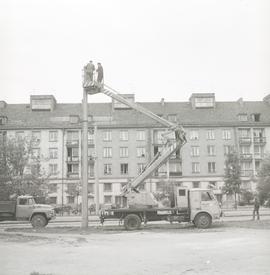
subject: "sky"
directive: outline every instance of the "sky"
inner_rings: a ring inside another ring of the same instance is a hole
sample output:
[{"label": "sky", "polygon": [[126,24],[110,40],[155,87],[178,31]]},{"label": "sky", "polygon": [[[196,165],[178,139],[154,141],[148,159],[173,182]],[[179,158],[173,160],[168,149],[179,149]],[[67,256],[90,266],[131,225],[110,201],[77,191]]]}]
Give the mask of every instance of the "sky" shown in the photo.
[{"label": "sky", "polygon": [[[30,95],[53,94],[59,103],[80,103],[83,97],[82,84],[82,68],[90,60],[103,63],[105,83],[121,93],[134,93],[137,102],[160,101],[162,97],[167,101],[188,101],[191,93],[215,93],[217,101],[237,101],[240,97],[248,101],[258,101],[270,93],[270,1],[266,0],[140,0],[86,0],[53,0],[0,0],[0,100],[4,100],[8,103],[29,103]],[[88,102],[107,102],[111,100],[104,95],[88,96]]]}]

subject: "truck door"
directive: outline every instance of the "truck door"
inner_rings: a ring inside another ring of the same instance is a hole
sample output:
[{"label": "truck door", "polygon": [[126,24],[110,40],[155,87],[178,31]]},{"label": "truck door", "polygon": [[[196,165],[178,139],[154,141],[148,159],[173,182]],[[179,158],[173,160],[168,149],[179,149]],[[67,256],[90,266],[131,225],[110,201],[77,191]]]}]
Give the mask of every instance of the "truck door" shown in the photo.
[{"label": "truck door", "polygon": [[188,208],[188,190],[185,188],[176,188],[176,195],[177,207],[180,208]]},{"label": "truck door", "polygon": [[217,215],[218,216],[220,212],[220,208],[218,202],[215,197],[211,190],[201,191],[201,209],[204,210],[209,213],[213,216]]},{"label": "truck door", "polygon": [[29,204],[29,199],[27,198],[19,198],[16,210],[16,215],[17,219],[22,220],[26,220],[31,216],[34,206],[30,200],[31,204]]}]

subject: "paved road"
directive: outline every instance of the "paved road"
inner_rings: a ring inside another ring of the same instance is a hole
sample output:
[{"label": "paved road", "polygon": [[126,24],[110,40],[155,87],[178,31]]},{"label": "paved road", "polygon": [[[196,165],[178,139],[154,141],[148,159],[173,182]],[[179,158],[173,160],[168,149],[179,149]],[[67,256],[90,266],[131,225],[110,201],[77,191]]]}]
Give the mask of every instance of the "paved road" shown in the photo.
[{"label": "paved road", "polygon": [[[252,209],[242,209],[238,210],[227,210],[223,211],[225,216],[220,219],[221,222],[232,221],[249,221],[252,217]],[[72,215],[74,216],[57,216],[56,219],[51,221],[48,225],[48,227],[56,227],[73,226],[77,227],[81,226],[81,216],[77,215],[78,216]],[[11,228],[22,228],[31,227],[31,224],[27,222],[11,221],[0,222],[0,229]],[[270,220],[270,208],[263,208],[260,212],[261,220]],[[89,226],[101,226],[98,216],[89,216]],[[117,226],[119,225],[118,221],[106,220],[103,226]],[[169,224],[165,221],[160,221],[158,222],[149,222],[149,224]]]}]

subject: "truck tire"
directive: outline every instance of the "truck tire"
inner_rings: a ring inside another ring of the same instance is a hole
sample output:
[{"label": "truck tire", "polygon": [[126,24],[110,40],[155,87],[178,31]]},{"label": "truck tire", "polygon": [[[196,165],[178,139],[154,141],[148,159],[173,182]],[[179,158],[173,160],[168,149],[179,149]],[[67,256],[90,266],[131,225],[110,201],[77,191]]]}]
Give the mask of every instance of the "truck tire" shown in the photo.
[{"label": "truck tire", "polygon": [[124,225],[126,230],[136,230],[140,228],[141,224],[141,220],[139,216],[135,214],[130,214],[126,216],[124,220]]},{"label": "truck tire", "polygon": [[195,226],[198,228],[200,228],[205,229],[210,227],[212,223],[212,219],[210,215],[206,213],[202,213],[200,214],[199,214],[195,217],[194,222]]},{"label": "truck tire", "polygon": [[42,215],[41,214],[37,214],[33,216],[31,220],[32,227],[35,228],[41,228],[45,227],[48,223],[47,219]]}]

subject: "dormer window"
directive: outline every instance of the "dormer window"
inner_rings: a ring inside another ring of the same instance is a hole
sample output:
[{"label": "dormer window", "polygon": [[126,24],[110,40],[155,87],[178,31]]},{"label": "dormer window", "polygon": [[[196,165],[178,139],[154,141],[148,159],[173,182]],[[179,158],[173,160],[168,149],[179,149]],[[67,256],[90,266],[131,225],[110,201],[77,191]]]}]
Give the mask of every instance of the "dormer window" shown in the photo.
[{"label": "dormer window", "polygon": [[251,117],[252,121],[257,122],[261,121],[260,120],[260,113],[255,113],[251,115]]},{"label": "dormer window", "polygon": [[248,117],[246,113],[240,113],[242,114],[238,114],[238,120],[243,122],[248,121]]},{"label": "dormer window", "polygon": [[6,124],[8,119],[7,118],[6,116],[0,116],[0,125],[2,125]]},{"label": "dormer window", "polygon": [[214,107],[214,98],[212,97],[196,97],[195,100],[195,107],[198,108],[205,108]]}]

